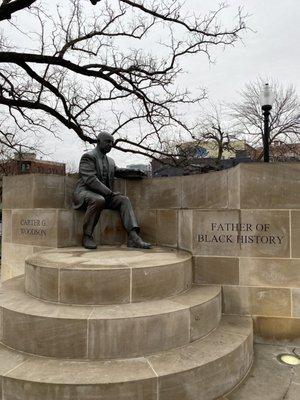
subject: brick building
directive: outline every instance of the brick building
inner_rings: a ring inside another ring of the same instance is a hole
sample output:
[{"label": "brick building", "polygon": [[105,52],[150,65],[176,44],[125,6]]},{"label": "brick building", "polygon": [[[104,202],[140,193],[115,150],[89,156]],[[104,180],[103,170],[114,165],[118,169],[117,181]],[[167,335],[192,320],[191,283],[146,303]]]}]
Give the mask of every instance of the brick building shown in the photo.
[{"label": "brick building", "polygon": [[39,159],[38,160],[35,153],[15,153],[14,158],[7,160],[2,160],[0,163],[0,175],[15,175],[35,173],[65,175],[66,173],[66,165],[63,163]]},{"label": "brick building", "polygon": [[[270,162],[300,162],[300,143],[286,143],[279,140],[275,140],[270,146]],[[255,149],[254,158],[259,161],[259,160],[263,159],[263,149],[264,148],[260,147]]]}]

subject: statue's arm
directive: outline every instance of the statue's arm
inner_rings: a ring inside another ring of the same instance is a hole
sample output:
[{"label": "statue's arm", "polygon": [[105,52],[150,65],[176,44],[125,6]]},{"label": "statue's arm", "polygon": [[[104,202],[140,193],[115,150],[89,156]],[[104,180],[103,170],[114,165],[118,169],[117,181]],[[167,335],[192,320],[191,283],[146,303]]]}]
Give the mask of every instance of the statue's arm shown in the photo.
[{"label": "statue's arm", "polygon": [[81,159],[79,167],[79,172],[84,182],[88,189],[95,192],[100,194],[105,197],[111,196],[112,192],[111,190],[98,179],[97,174],[96,166],[95,164],[96,160],[88,154],[84,154]]}]

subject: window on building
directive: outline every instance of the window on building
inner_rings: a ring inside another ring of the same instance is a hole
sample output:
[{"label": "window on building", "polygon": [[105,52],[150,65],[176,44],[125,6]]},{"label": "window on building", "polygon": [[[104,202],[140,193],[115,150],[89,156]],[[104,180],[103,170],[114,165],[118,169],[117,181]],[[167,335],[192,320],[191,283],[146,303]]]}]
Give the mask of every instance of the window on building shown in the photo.
[{"label": "window on building", "polygon": [[195,156],[199,158],[207,157],[208,155],[208,150],[203,147],[199,147],[195,149]]},{"label": "window on building", "polygon": [[26,162],[22,162],[21,165],[21,172],[24,173],[29,172],[30,168],[30,163]]}]

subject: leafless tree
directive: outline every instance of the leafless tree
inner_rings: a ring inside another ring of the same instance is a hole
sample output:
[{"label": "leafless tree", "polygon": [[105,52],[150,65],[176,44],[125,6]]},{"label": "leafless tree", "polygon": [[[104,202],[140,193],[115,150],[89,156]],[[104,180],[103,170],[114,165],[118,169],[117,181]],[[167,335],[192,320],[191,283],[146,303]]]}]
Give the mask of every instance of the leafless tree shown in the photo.
[{"label": "leafless tree", "polygon": [[[2,26],[0,41],[0,103],[2,110],[7,109],[16,126],[21,130],[33,129],[58,134],[60,124],[74,131],[84,142],[95,143],[97,134],[102,130],[108,130],[116,136],[116,148],[126,152],[136,153],[158,157],[166,155],[164,151],[166,141],[173,135],[184,132],[191,136],[196,126],[188,121],[181,107],[200,102],[206,95],[202,89],[196,97],[192,97],[188,90],[176,86],[176,79],[181,71],[180,61],[184,56],[202,54],[210,57],[212,47],[234,45],[245,28],[245,18],[239,8],[236,20],[231,28],[223,27],[220,20],[226,4],[222,3],[217,9],[201,16],[188,14],[179,0],[89,0],[56,0],[57,10],[47,9],[47,0],[2,0],[0,7],[0,19]],[[24,20],[29,19],[39,29],[33,33],[26,31]],[[158,30],[165,39],[154,46]],[[21,37],[27,44],[22,46],[18,44]]]},{"label": "leafless tree", "polygon": [[[274,100],[271,112],[270,123],[270,146],[277,140],[286,144],[299,142],[300,138],[300,103],[294,87],[292,86],[284,87],[274,79],[268,79],[269,83],[272,89],[274,96]],[[235,118],[243,135],[252,145],[256,146],[261,145],[263,136],[263,118],[260,100],[261,91],[267,79],[259,78],[254,82],[250,82],[241,93],[241,101],[232,105],[232,117]],[[264,155],[261,152],[260,158]]]},{"label": "leafless tree", "polygon": [[196,141],[201,145],[208,143],[217,151],[216,163],[219,164],[223,156],[224,151],[234,151],[233,143],[236,139],[236,128],[234,123],[228,114],[228,110],[224,104],[210,103],[209,107],[205,109],[202,116],[199,121],[199,131],[196,137]]}]

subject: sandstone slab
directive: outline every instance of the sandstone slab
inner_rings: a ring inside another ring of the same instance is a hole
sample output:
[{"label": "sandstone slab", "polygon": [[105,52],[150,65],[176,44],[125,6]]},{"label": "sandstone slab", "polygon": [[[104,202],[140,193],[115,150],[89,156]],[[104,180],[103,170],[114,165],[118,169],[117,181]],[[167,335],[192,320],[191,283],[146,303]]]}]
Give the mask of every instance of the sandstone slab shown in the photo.
[{"label": "sandstone slab", "polygon": [[264,316],[291,317],[291,293],[290,289],[284,288],[257,287],[243,286],[237,286],[223,285],[223,310],[225,314],[253,315]]},{"label": "sandstone slab", "polygon": [[267,165],[263,163],[253,163],[249,164],[240,164],[238,168],[240,169],[240,196],[241,208],[254,209],[298,209],[300,204],[300,166],[296,163],[289,164],[285,163],[271,163]]},{"label": "sandstone slab", "polygon": [[25,294],[23,290],[23,276],[4,283],[0,291],[0,303],[2,342],[8,346],[27,353],[51,357],[80,359],[110,359],[134,357],[158,352],[185,345],[207,335],[218,326],[221,316],[221,288],[217,286],[195,286],[190,291],[162,300],[103,306],[79,306],[45,302]]},{"label": "sandstone slab", "polygon": [[[59,360],[42,357],[22,355],[18,362],[19,353],[0,346],[0,366],[12,359],[13,369],[0,369],[2,376],[2,393],[5,399],[14,400],[39,400],[57,400],[73,398],[79,400],[92,400],[96,398],[107,400],[115,399],[122,400],[155,400],[159,398],[165,400],[213,400],[233,388],[238,381],[247,373],[252,361],[252,331],[251,320],[237,317],[226,317],[218,329],[213,332],[210,336],[177,349],[166,351],[153,356],[105,361],[95,361]],[[230,318],[230,327],[226,327]]]},{"label": "sandstone slab", "polygon": [[27,292],[36,297],[48,300],[72,304],[114,304],[144,301],[152,299],[158,299],[177,294],[191,287],[192,277],[191,255],[185,251],[155,247],[150,250],[133,249],[125,247],[117,247],[102,246],[99,250],[91,251],[81,248],[64,248],[42,252],[26,259],[25,288]]}]

